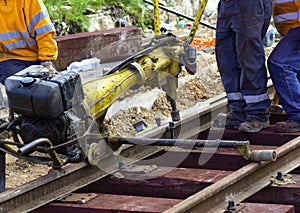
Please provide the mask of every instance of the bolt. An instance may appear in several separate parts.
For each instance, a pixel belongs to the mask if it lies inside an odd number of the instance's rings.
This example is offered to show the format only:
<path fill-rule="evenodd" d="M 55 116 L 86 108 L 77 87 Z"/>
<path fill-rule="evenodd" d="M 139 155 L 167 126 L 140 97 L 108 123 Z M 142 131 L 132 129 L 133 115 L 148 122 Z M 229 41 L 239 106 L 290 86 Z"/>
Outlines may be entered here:
<path fill-rule="evenodd" d="M 161 119 L 159 118 L 155 118 L 155 121 L 158 127 L 159 126 L 161 125 Z"/>
<path fill-rule="evenodd" d="M 276 179 L 280 181 L 283 181 L 284 179 L 282 172 L 278 171 L 280 172 L 277 172 L 277 174 Z"/>
<path fill-rule="evenodd" d="M 174 126 L 174 122 L 169 122 L 170 136 L 171 139 L 174 139 L 175 135 L 174 133 L 176 133 L 174 131 L 175 127 Z"/>
<path fill-rule="evenodd" d="M 227 210 L 236 210 L 236 208 L 235 204 L 233 200 L 229 200 L 228 203 Z"/>
<path fill-rule="evenodd" d="M 126 166 L 124 161 L 120 161 L 119 164 L 119 168 L 118 166 L 119 170 L 125 170 Z"/>
<path fill-rule="evenodd" d="M 180 115 L 178 110 L 172 110 L 171 113 L 172 121 L 179 121 L 180 119 Z"/>
<path fill-rule="evenodd" d="M 167 29 L 165 27 L 161 27 L 160 30 L 161 33 L 163 34 L 167 32 Z"/>

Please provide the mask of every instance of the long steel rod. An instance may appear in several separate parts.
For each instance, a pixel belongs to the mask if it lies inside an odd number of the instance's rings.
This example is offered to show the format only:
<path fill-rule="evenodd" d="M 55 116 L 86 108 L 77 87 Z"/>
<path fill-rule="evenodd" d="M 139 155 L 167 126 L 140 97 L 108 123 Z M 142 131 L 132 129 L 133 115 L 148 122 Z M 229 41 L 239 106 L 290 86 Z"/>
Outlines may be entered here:
<path fill-rule="evenodd" d="M 227 148 L 233 148 L 246 145 L 250 142 L 248 141 L 243 141 L 221 140 L 203 140 L 181 139 L 175 139 L 145 138 L 121 138 L 115 137 L 117 138 L 111 138 L 110 141 L 115 142 L 122 144 L 133 144 L 144 145 L 165 146 L 187 147 L 189 148 L 192 147 L 208 147 Z"/>

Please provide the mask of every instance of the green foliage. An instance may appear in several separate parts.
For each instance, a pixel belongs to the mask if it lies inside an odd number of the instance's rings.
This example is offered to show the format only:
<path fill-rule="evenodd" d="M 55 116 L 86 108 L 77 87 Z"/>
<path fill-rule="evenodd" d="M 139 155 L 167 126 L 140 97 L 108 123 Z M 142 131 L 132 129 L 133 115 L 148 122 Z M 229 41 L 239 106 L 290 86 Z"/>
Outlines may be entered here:
<path fill-rule="evenodd" d="M 135 20 L 134 24 L 139 27 L 144 28 L 148 27 L 151 22 L 151 18 L 144 9 L 144 5 L 143 0 L 137 0 L 133 1 L 127 0 L 115 0 L 117 1 L 109 0 L 43 0 L 48 10 L 51 20 L 58 23 L 65 22 L 67 27 L 66 31 L 68 34 L 72 34 L 82 32 L 87 32 L 90 25 L 90 19 L 86 16 L 87 12 L 87 8 L 92 9 L 96 11 L 106 6 L 112 5 L 122 7 L 125 13 L 129 15 L 134 20 Z"/>
<path fill-rule="evenodd" d="M 123 7 L 126 12 L 127 13 L 134 17 L 137 21 L 137 25 L 143 29 L 148 27 L 151 22 L 151 19 L 147 12 L 144 8 L 145 8 L 143 0 L 137 0 L 133 1 L 127 0 L 123 0 L 125 1 L 116 1 L 114 2 L 118 2 L 119 5 Z"/>
<path fill-rule="evenodd" d="M 48 11 L 50 17 L 53 22 L 57 22 L 60 23 L 65 22 L 67 27 L 66 31 L 70 34 L 72 34 L 82 32 L 87 32 L 90 22 L 89 18 L 85 16 L 86 10 L 89 0 L 79 0 L 81 1 L 75 0 L 44 0 L 45 5 Z"/>

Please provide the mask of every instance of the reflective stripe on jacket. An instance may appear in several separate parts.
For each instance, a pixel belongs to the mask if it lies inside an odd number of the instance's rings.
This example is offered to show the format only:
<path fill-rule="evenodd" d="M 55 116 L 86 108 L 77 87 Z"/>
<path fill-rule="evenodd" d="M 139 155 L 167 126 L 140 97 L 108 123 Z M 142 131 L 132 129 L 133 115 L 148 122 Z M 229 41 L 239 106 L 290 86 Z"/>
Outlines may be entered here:
<path fill-rule="evenodd" d="M 276 27 L 278 31 L 281 35 L 285 35 L 290 29 L 300 26 L 300 0 L 273 0 L 273 17 Z"/>
<path fill-rule="evenodd" d="M 28 61 L 47 60 L 56 60 L 58 53 L 57 42 L 53 39 L 55 35 L 55 29 L 50 19 L 42 0 L 0 0 L 0 62 L 11 59 L 16 59 Z"/>

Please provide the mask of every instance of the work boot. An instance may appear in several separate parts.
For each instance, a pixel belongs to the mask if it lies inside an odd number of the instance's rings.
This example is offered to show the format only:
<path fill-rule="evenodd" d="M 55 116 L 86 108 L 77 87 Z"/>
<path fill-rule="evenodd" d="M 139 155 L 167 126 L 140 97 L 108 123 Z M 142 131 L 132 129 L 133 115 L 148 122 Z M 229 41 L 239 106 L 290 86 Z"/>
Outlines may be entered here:
<path fill-rule="evenodd" d="M 256 133 L 270 126 L 269 121 L 270 120 L 263 121 L 253 118 L 246 118 L 245 122 L 241 123 L 238 130 L 242 132 Z"/>
<path fill-rule="evenodd" d="M 275 125 L 276 131 L 279 132 L 283 133 L 286 132 L 300 132 L 300 121 L 286 120 L 288 121 L 277 122 Z"/>
<path fill-rule="evenodd" d="M 233 113 L 227 113 L 229 114 L 223 113 L 219 113 L 217 117 L 214 121 L 213 127 L 216 128 L 234 129 L 238 129 L 240 124 L 243 122 L 235 118 L 232 114 Z"/>

